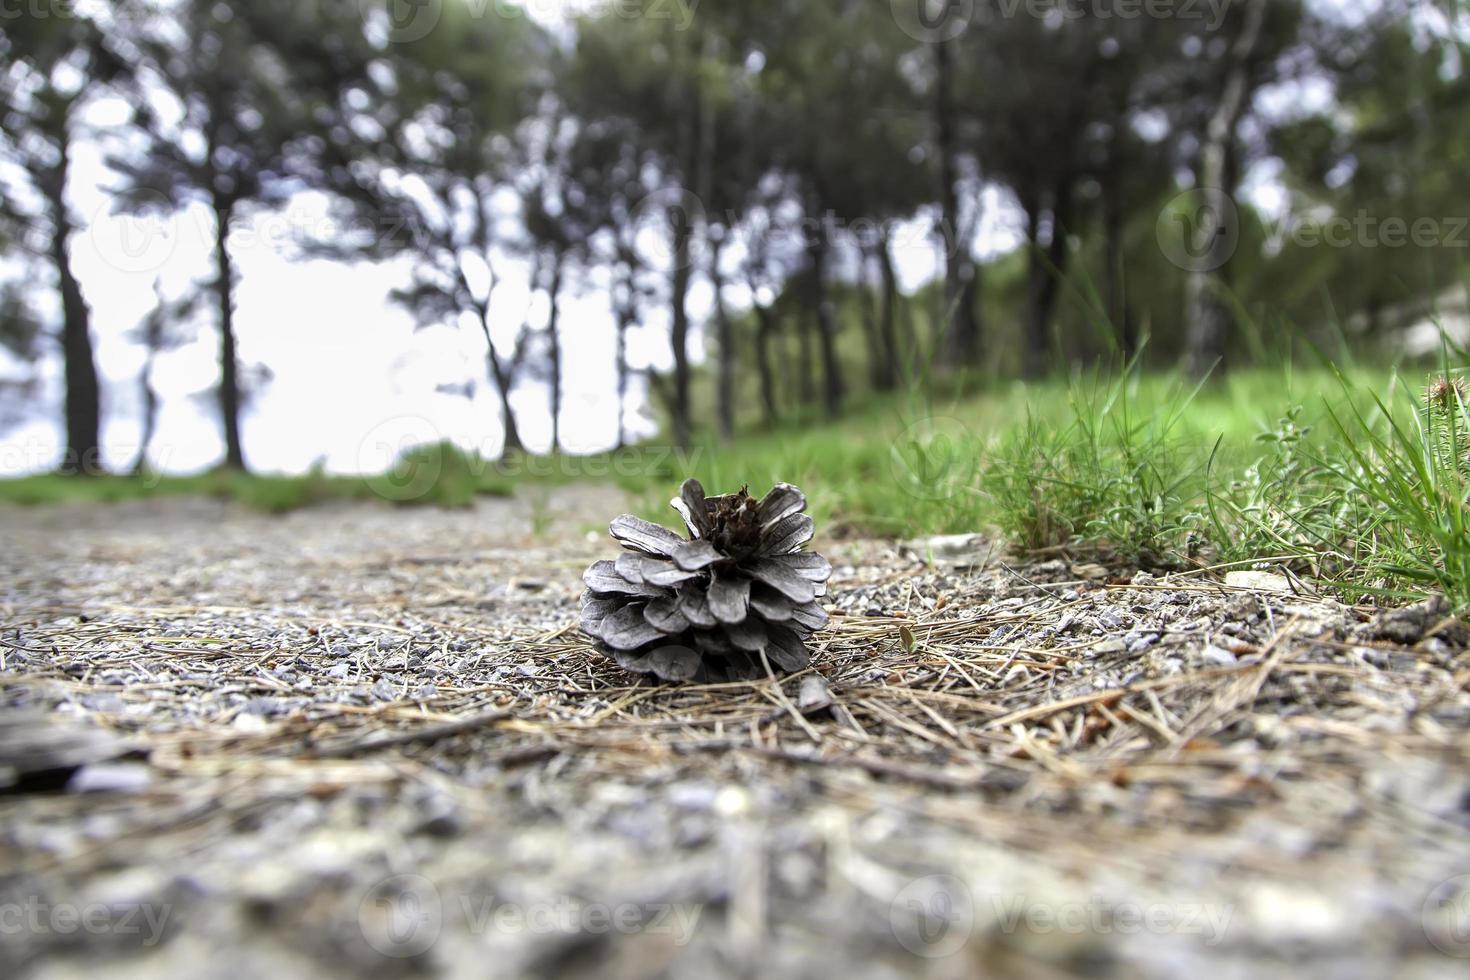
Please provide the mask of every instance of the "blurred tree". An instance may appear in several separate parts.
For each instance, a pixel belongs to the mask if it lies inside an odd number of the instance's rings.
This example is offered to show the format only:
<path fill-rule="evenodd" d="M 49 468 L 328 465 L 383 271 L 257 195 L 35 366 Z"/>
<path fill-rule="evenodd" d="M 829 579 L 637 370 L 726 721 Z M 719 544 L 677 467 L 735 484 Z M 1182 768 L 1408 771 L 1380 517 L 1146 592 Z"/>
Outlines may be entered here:
<path fill-rule="evenodd" d="M 943 322 L 946 352 L 953 366 L 969 366 L 977 362 L 981 347 L 983 326 L 980 319 L 981 268 L 972 254 L 972 241 L 981 219 L 979 174 L 982 158 L 976 140 L 970 141 L 973 175 L 964 174 L 965 160 L 963 155 L 956 61 L 960 41 L 947 37 L 930 44 L 933 60 L 931 94 L 934 150 L 937 158 L 940 211 L 940 228 L 945 261 Z M 961 199 L 962 183 L 976 189 L 967 212 Z M 964 37 L 977 40 L 984 36 L 982 31 L 969 30 Z"/>
<path fill-rule="evenodd" d="M 823 77 L 840 79 L 825 102 L 817 151 L 809 162 L 825 204 L 842 229 L 841 239 L 854 248 L 857 282 L 868 284 L 870 272 L 877 272 L 871 290 L 878 302 L 868 303 L 863 317 L 871 388 L 879 392 L 896 388 L 903 346 L 898 338 L 898 290 L 891 249 L 895 225 L 933 200 L 933 177 L 925 146 L 929 123 L 913 78 L 902 69 L 913 41 L 894 27 L 888 6 L 863 0 L 841 11 L 835 58 L 829 58 Z M 967 351 L 979 341 L 973 301 L 977 282 L 973 269 L 964 281 L 970 307 L 952 314 L 965 323 L 959 334 Z"/>
<path fill-rule="evenodd" d="M 1257 94 L 1277 84 L 1297 80 L 1310 68 L 1301 41 L 1303 7 L 1300 0 L 1249 0 L 1230 9 L 1214 31 L 1203 25 L 1188 25 L 1173 65 L 1159 72 L 1175 86 L 1166 113 L 1180 165 L 1190 171 L 1196 195 L 1186 234 L 1191 240 L 1191 254 L 1196 256 L 1185 278 L 1183 368 L 1198 377 L 1221 363 L 1237 338 L 1232 330 L 1239 305 L 1233 274 L 1243 255 L 1235 244 L 1243 230 L 1240 220 L 1244 212 L 1238 197 L 1239 182 L 1252 164 L 1266 156 L 1268 149 L 1264 136 L 1269 124 L 1256 102 Z"/>
<path fill-rule="evenodd" d="M 138 450 L 130 470 L 135 475 L 142 475 L 149 471 L 148 456 L 156 430 L 160 401 L 153 379 L 156 362 L 159 355 L 189 342 L 193 336 L 191 321 L 202 305 L 202 293 L 189 289 L 182 296 L 171 299 L 165 296 L 160 281 L 156 280 L 154 286 L 155 304 L 133 332 L 133 338 L 145 347 L 145 359 L 139 377 L 139 392 L 142 409 L 142 422 Z"/>
<path fill-rule="evenodd" d="M 33 363 L 40 355 L 40 341 L 45 327 L 26 298 L 24 286 L 17 282 L 0 283 L 0 350 L 7 352 L 22 364 Z M 0 378 L 0 401 L 0 434 L 25 418 L 25 407 L 36 384 L 34 369 L 28 372 L 7 378 Z"/>
<path fill-rule="evenodd" d="M 550 39 L 522 15 L 485 17 L 463 6 L 445 5 L 433 30 L 411 43 L 382 46 L 362 77 L 346 87 L 319 139 L 310 147 L 318 168 L 312 182 L 333 194 L 339 226 L 331 236 L 308 243 L 310 253 L 335 257 L 381 259 L 405 254 L 413 259 L 412 283 L 393 295 L 421 325 L 472 326 L 485 341 L 488 372 L 500 403 L 504 453 L 524 448 L 511 399 L 532 341 L 529 324 L 491 316 L 500 278 L 498 264 L 524 233 L 519 207 L 527 201 L 512 181 L 527 157 L 524 148 L 546 138 L 534 113 L 546 83 L 543 68 L 549 63 Z M 542 286 L 541 270 L 535 270 L 531 288 Z"/>
<path fill-rule="evenodd" d="M 808 345 L 815 339 L 822 364 L 822 404 L 828 416 L 840 415 L 847 387 L 837 353 L 838 323 L 829 289 L 834 242 L 851 220 L 869 217 L 868 207 L 877 204 L 866 178 L 852 173 L 867 166 L 855 141 L 876 105 L 860 101 L 864 94 L 884 100 L 877 104 L 891 113 L 894 107 L 873 64 L 888 56 L 876 44 L 898 32 L 883 6 L 864 0 L 849 0 L 835 5 L 806 5 L 782 7 L 779 19 L 764 22 L 763 67 L 760 82 L 770 118 L 769 126 L 782 137 L 772 148 L 772 162 L 789 177 L 792 193 L 804 214 L 802 229 L 807 261 L 802 286 L 808 312 L 801 322 L 801 358 L 804 377 L 811 360 Z"/>
<path fill-rule="evenodd" d="M 980 43 L 967 47 L 966 77 L 973 89 L 965 107 L 978 117 L 972 134 L 981 143 L 989 177 L 1010 187 L 1025 214 L 1028 266 L 1022 349 L 1022 368 L 1028 376 L 1037 376 L 1049 366 L 1053 352 L 1049 327 L 1068 259 L 1068 235 L 1075 231 L 1077 186 L 1082 174 L 1082 145 L 1089 123 L 1101 57 L 1099 36 L 1090 17 L 1072 18 L 998 17 L 985 24 Z"/>
<path fill-rule="evenodd" d="M 671 16 L 669 6 L 659 0 L 637 0 L 618 18 L 587 16 L 578 20 L 574 64 L 580 79 L 577 112 L 589 125 L 616 126 L 636 149 L 638 168 L 649 194 L 635 207 L 634 224 L 647 227 L 653 220 L 663 223 L 670 250 L 661 263 L 668 280 L 673 371 L 670 385 L 656 384 L 672 422 L 675 443 L 688 444 L 692 432 L 689 345 L 691 324 L 687 297 L 701 264 L 700 241 L 714 197 L 713 170 L 733 130 L 731 85 L 746 71 L 746 42 L 732 33 L 730 25 L 756 15 L 754 7 L 702 8 L 687 24 Z"/>
<path fill-rule="evenodd" d="M 49 267 L 59 293 L 61 314 L 60 345 L 64 361 L 66 446 L 60 467 L 64 473 L 85 474 L 100 470 L 101 396 L 91 331 L 91 312 L 71 264 L 70 239 L 77 224 L 67 199 L 73 151 L 83 128 L 80 114 L 97 87 L 124 80 L 127 70 L 92 21 L 67 11 L 53 17 L 0 16 L 0 160 L 8 165 L 0 175 L 0 235 L 28 258 Z M 36 329 L 29 305 L 11 302 L 4 317 L 13 351 L 32 356 Z"/>
<path fill-rule="evenodd" d="M 136 120 L 148 140 L 143 154 L 121 154 L 108 161 L 125 181 L 119 193 L 122 206 L 138 212 L 180 209 L 198 201 L 213 217 L 214 290 L 220 343 L 218 403 L 226 448 L 225 467 L 243 470 L 246 464 L 239 431 L 243 388 L 235 322 L 236 267 L 230 239 L 235 224 L 254 213 L 281 205 L 302 188 L 300 163 L 322 120 L 320 96 L 341 86 L 361 66 L 347 46 L 359 23 L 353 11 L 286 0 L 253 0 L 249 3 L 214 0 L 182 0 L 154 5 L 151 17 L 136 11 L 127 20 L 146 97 L 135 100 Z"/>
<path fill-rule="evenodd" d="M 590 270 L 597 265 L 607 269 L 609 301 L 616 328 L 615 370 L 618 405 L 617 446 L 623 448 L 626 438 L 626 412 L 631 376 L 627 347 L 629 331 L 635 326 L 649 292 L 640 279 L 645 268 L 638 254 L 636 210 L 645 193 L 638 179 L 637 148 L 615 120 L 575 118 L 575 133 L 565 149 L 563 206 L 567 209 L 574 254 Z M 573 69 L 562 74 L 558 88 L 564 105 L 574 113 L 579 103 L 573 85 L 583 78 Z"/>
<path fill-rule="evenodd" d="M 1220 195 L 1220 202 L 1203 202 L 1193 234 L 1195 251 L 1204 258 L 1189 274 L 1186 304 L 1187 330 L 1186 369 L 1197 378 L 1211 370 L 1225 354 L 1230 313 L 1226 305 L 1224 277 L 1220 270 L 1228 263 L 1231 238 L 1222 224 L 1234 219 L 1224 203 L 1234 204 L 1238 168 L 1232 168 L 1231 158 L 1241 119 L 1249 108 L 1252 94 L 1250 64 L 1260 37 L 1266 11 L 1266 0 L 1249 0 L 1231 39 L 1221 92 L 1206 125 L 1197 172 L 1199 190 Z"/>
<path fill-rule="evenodd" d="M 1321 111 L 1289 120 L 1270 131 L 1271 150 L 1281 157 L 1297 223 L 1273 243 L 1281 250 L 1259 288 L 1280 297 L 1283 307 L 1302 318 L 1320 308 L 1320 296 L 1330 294 L 1337 321 L 1330 325 L 1350 333 L 1376 336 L 1404 325 L 1396 320 L 1431 312 L 1447 287 L 1459 281 L 1467 233 L 1454 234 L 1455 215 L 1463 215 L 1462 162 L 1470 157 L 1470 78 L 1462 68 L 1470 61 L 1470 41 L 1453 30 L 1431 30 L 1432 22 L 1416 21 L 1412 4 L 1388 2 L 1365 21 L 1348 26 L 1326 17 L 1311 18 L 1303 27 L 1315 64 L 1335 88 L 1335 100 Z M 1383 233 L 1401 221 L 1404 234 Z M 1312 304 L 1305 310 L 1297 306 L 1304 298 Z"/>

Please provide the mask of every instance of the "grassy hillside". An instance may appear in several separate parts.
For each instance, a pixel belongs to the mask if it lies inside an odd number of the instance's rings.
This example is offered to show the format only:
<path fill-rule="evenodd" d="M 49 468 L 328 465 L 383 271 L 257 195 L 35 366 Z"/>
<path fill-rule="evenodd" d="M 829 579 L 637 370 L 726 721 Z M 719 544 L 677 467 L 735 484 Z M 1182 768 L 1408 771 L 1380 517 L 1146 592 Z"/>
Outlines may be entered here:
<path fill-rule="evenodd" d="M 757 493 L 778 479 L 802 484 L 824 531 L 910 536 L 998 527 L 1019 547 L 1038 549 L 1070 544 L 1101 547 L 1147 563 L 1184 566 L 1271 560 L 1353 592 L 1414 593 L 1423 588 L 1442 588 L 1458 603 L 1470 603 L 1470 451 L 1470 416 L 1454 384 L 1427 391 L 1439 373 L 1317 369 L 1302 373 L 1288 367 L 1239 373 L 1195 389 L 1169 377 L 1087 375 L 1033 386 L 1015 384 L 971 397 L 880 402 L 838 423 L 806 425 L 747 437 L 727 446 L 709 440 L 693 449 L 689 469 L 712 489 L 729 490 L 748 482 Z M 648 516 L 666 514 L 667 480 L 647 493 Z"/>

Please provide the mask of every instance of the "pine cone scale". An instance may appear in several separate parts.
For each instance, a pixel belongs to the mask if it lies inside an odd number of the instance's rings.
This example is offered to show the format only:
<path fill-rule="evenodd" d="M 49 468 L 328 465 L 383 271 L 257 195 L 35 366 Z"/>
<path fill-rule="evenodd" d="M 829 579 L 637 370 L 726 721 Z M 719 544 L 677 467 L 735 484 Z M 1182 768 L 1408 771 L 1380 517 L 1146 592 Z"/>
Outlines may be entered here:
<path fill-rule="evenodd" d="M 699 571 L 718 561 L 723 557 L 713 544 L 706 540 L 697 540 L 683 543 L 681 547 L 674 552 L 673 558 L 678 567 L 686 571 Z"/>
<path fill-rule="evenodd" d="M 633 548 L 653 556 L 667 558 L 672 554 L 672 550 L 685 543 L 678 535 L 660 526 L 630 515 L 622 515 L 610 523 L 609 530 L 613 537 L 626 547 Z"/>
<path fill-rule="evenodd" d="M 728 573 L 715 572 L 707 597 L 710 610 L 716 620 L 724 624 L 738 624 L 746 618 L 748 610 L 750 589 L 750 580 Z"/>
<path fill-rule="evenodd" d="M 769 556 L 783 556 L 794 551 L 811 539 L 814 533 L 814 523 L 811 518 L 803 514 L 796 514 L 782 519 L 772 526 L 766 534 L 763 551 Z"/>
<path fill-rule="evenodd" d="M 751 564 L 749 570 L 751 574 L 797 604 L 811 602 L 816 596 L 816 587 L 813 582 L 801 576 L 787 566 L 771 559 L 762 559 Z"/>

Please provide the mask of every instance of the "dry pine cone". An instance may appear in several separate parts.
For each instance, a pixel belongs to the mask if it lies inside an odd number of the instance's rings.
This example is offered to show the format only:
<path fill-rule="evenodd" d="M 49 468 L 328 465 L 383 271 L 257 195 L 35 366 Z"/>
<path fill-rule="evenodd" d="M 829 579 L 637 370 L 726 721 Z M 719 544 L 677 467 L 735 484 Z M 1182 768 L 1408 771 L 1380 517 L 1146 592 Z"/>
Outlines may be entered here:
<path fill-rule="evenodd" d="M 626 549 L 615 561 L 597 561 L 584 574 L 581 629 L 625 669 L 674 681 L 714 681 L 756 679 L 768 676 L 762 654 L 774 669 L 796 672 L 810 663 L 805 639 L 828 621 L 816 598 L 824 594 L 831 567 L 820 555 L 799 550 L 815 532 L 812 519 L 804 514 L 807 499 L 797 487 L 780 483 L 758 501 L 744 490 L 707 498 L 700 483 L 690 478 L 672 504 L 687 524 L 690 539 L 628 514 L 611 522 L 609 532 Z"/>

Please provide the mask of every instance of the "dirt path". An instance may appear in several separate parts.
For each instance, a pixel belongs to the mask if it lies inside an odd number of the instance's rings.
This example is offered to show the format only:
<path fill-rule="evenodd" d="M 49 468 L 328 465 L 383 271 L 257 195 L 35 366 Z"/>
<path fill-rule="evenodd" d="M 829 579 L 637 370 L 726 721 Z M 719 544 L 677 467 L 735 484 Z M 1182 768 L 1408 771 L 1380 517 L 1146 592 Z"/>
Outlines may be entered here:
<path fill-rule="evenodd" d="M 486 502 L 471 513 L 342 506 L 269 519 L 210 501 L 0 511 L 0 837 L 0 970 L 46 976 L 107 976 L 516 975 L 1061 976 L 1463 975 L 1470 958 L 1470 667 L 1463 629 L 1427 607 L 1386 616 L 1287 591 L 1235 591 L 1199 576 L 1171 579 L 1070 561 L 1012 563 L 979 539 L 923 546 L 817 542 L 836 566 L 815 672 L 783 683 L 664 689 L 642 685 L 586 648 L 573 631 L 581 568 L 614 548 L 588 531 L 621 505 L 605 491 L 571 488 L 544 498 Z"/>

